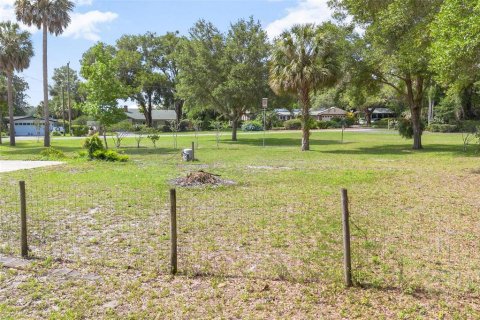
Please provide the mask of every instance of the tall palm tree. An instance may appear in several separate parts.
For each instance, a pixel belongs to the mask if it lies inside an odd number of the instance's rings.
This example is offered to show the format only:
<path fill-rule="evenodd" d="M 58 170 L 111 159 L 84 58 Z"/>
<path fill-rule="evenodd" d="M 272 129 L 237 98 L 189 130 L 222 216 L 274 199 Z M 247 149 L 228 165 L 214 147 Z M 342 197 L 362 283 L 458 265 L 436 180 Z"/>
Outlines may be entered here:
<path fill-rule="evenodd" d="M 10 131 L 9 129 L 10 141 L 10 145 L 15 147 L 14 109 L 13 100 L 13 77 L 14 71 L 22 71 L 27 68 L 34 53 L 32 43 L 30 37 L 30 33 L 25 31 L 21 31 L 18 24 L 9 22 L 0 22 L 0 67 L 7 76 L 7 96 L 9 115 Z"/>
<path fill-rule="evenodd" d="M 74 9 L 74 2 L 67 0 L 15 0 L 15 11 L 17 19 L 29 26 L 34 25 L 43 31 L 43 80 L 44 102 L 45 131 L 44 144 L 45 148 L 50 146 L 50 140 L 48 98 L 48 80 L 47 57 L 47 37 L 48 33 L 58 35 L 62 33 L 71 21 L 69 13 Z"/>
<path fill-rule="evenodd" d="M 302 151 L 306 151 L 310 149 L 309 143 L 310 129 L 310 95 L 317 90 L 331 86 L 336 82 L 339 76 L 339 70 L 336 52 L 334 49 L 334 42 L 328 34 L 328 28 L 324 29 L 317 27 L 312 24 L 306 24 L 302 25 L 295 25 L 288 31 L 284 31 L 275 41 L 271 58 L 269 72 L 269 85 L 276 94 L 288 93 L 296 96 L 301 107 L 302 111 L 301 115 L 302 129 Z"/>

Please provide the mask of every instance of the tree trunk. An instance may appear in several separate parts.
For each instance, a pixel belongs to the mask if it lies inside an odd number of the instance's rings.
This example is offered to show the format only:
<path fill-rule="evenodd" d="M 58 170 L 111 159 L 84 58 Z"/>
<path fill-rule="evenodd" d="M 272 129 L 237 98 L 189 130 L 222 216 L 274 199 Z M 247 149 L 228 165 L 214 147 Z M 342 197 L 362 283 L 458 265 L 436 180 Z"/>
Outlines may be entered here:
<path fill-rule="evenodd" d="M 414 141 L 412 149 L 418 150 L 423 148 L 421 140 L 422 133 L 421 122 L 421 112 L 423 92 L 423 78 L 417 76 L 415 83 L 415 91 L 414 93 L 413 82 L 410 76 L 407 76 L 405 83 L 407 88 L 407 100 L 410 108 L 411 114 L 411 120 L 413 131 L 413 137 Z"/>
<path fill-rule="evenodd" d="M 7 72 L 7 96 L 9 115 L 9 120 L 10 126 L 9 130 L 10 142 L 10 146 L 15 146 L 15 135 L 14 116 L 13 95 L 13 72 L 8 71 L 10 72 Z"/>
<path fill-rule="evenodd" d="M 70 70 L 69 66 L 70 62 L 68 62 L 67 65 L 67 84 L 68 102 L 68 115 L 69 129 L 69 133 L 71 137 L 72 135 L 72 128 L 71 130 L 72 124 L 72 116 L 71 99 L 70 80 Z M 64 131 L 66 131 L 65 125 L 64 127 Z"/>
<path fill-rule="evenodd" d="M 428 97 L 428 122 L 429 126 L 433 121 L 434 115 L 434 103 L 435 103 L 433 98 L 432 98 L 430 94 Z"/>
<path fill-rule="evenodd" d="M 421 124 L 421 106 L 416 105 L 411 107 L 411 114 L 412 118 L 411 118 L 413 129 L 413 137 L 414 141 L 413 145 L 413 149 L 417 150 L 423 148 L 421 140 L 422 133 Z"/>
<path fill-rule="evenodd" d="M 65 101 L 64 88 L 62 85 L 62 115 L 64 131 L 63 136 L 67 135 L 66 134 L 65 123 Z"/>
<path fill-rule="evenodd" d="M 474 118 L 472 98 L 473 96 L 473 84 L 472 84 L 468 86 L 469 87 L 463 89 L 461 93 L 461 116 L 459 120 L 466 120 Z"/>
<path fill-rule="evenodd" d="M 48 98 L 48 77 L 47 54 L 47 37 L 48 33 L 47 26 L 47 20 L 44 16 L 43 27 L 43 80 L 44 102 L 44 117 L 45 121 L 44 126 L 44 147 L 50 147 L 50 131 Z"/>
<path fill-rule="evenodd" d="M 149 95 L 148 100 L 148 111 L 147 109 L 148 117 L 148 127 L 153 127 L 152 110 L 152 100 L 151 95 Z"/>
<path fill-rule="evenodd" d="M 309 102 L 310 104 L 309 98 L 309 94 L 308 90 L 302 90 L 300 94 L 300 103 L 302 107 L 301 126 L 302 124 L 302 145 L 301 150 L 304 151 L 309 151 L 310 149 L 309 136 L 310 138 L 310 125 Z"/>
<path fill-rule="evenodd" d="M 238 118 L 235 117 L 232 121 L 232 141 L 237 141 L 237 136 L 238 122 Z"/>
<path fill-rule="evenodd" d="M 0 109 L 0 146 L 3 143 L 2 138 L 3 121 L 3 111 L 4 110 Z"/>
<path fill-rule="evenodd" d="M 366 126 L 369 127 L 371 126 L 372 115 L 372 111 L 370 111 L 366 110 L 365 113 L 366 122 Z"/>
<path fill-rule="evenodd" d="M 184 101 L 183 100 L 179 100 L 175 102 L 175 110 L 177 118 L 177 121 L 180 122 L 182 118 L 183 108 Z"/>

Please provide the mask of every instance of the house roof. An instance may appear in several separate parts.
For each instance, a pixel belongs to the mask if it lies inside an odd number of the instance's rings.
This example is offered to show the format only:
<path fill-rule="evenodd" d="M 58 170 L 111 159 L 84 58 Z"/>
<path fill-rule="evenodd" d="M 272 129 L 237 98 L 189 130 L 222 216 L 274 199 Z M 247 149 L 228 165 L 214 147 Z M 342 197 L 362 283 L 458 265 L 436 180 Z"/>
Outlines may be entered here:
<path fill-rule="evenodd" d="M 152 120 L 173 120 L 177 119 L 177 116 L 175 110 L 152 110 Z M 125 113 L 128 118 L 135 120 L 145 120 L 145 118 L 144 114 L 137 109 L 132 109 L 125 112 Z"/>
<path fill-rule="evenodd" d="M 14 121 L 21 120 L 41 120 L 43 121 L 44 119 L 39 117 L 29 116 L 15 116 L 13 117 Z M 59 121 L 53 118 L 50 118 L 50 121 L 53 122 L 57 122 Z M 9 121 L 9 117 L 4 117 L 5 120 Z"/>
<path fill-rule="evenodd" d="M 387 108 L 377 108 L 372 112 L 375 114 L 393 114 L 396 113 L 391 110 Z"/>
<path fill-rule="evenodd" d="M 310 115 L 314 116 L 323 115 L 342 115 L 346 114 L 346 111 L 337 107 L 331 107 L 329 108 L 323 108 L 316 110 L 310 110 Z M 275 112 L 279 115 L 283 115 L 287 116 L 288 115 L 292 115 L 292 112 L 296 116 L 300 114 L 302 112 L 298 109 L 291 110 L 293 111 L 291 112 L 286 109 L 275 109 Z"/>

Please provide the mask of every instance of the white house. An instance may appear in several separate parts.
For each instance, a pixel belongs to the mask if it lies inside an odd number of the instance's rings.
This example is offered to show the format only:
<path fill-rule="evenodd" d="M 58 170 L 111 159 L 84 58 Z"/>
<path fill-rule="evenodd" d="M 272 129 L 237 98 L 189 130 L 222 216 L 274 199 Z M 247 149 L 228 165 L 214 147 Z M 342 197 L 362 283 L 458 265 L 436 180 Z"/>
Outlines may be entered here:
<path fill-rule="evenodd" d="M 158 126 L 167 124 L 168 121 L 176 120 L 177 116 L 175 110 L 152 110 L 152 123 L 153 127 L 158 127 Z M 146 122 L 145 115 L 138 109 L 130 109 L 125 105 L 124 110 L 128 120 L 133 125 L 144 125 Z"/>
<path fill-rule="evenodd" d="M 15 136 L 44 136 L 45 123 L 44 119 L 33 117 L 35 116 L 15 116 L 14 119 L 14 124 Z M 50 132 L 52 132 L 55 124 L 57 120 L 50 118 Z M 4 118 L 8 121 L 10 118 Z"/>

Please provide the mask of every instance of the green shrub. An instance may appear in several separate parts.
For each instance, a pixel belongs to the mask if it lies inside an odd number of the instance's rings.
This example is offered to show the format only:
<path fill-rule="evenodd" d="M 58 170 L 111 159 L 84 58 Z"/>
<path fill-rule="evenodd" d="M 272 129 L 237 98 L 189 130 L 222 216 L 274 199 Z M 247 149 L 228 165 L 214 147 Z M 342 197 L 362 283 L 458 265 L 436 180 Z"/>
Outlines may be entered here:
<path fill-rule="evenodd" d="M 169 124 L 165 124 L 167 125 L 162 125 L 158 126 L 158 130 L 162 132 L 172 132 L 171 128 Z"/>
<path fill-rule="evenodd" d="M 404 138 L 409 139 L 413 138 L 413 128 L 412 123 L 410 119 L 400 118 L 398 121 L 398 126 L 399 134 Z M 422 120 L 421 125 L 421 131 L 423 132 L 425 128 L 424 122 Z"/>
<path fill-rule="evenodd" d="M 330 121 L 326 121 L 327 128 L 340 128 L 342 127 L 342 123 L 334 120 L 328 120 Z"/>
<path fill-rule="evenodd" d="M 81 125 L 85 126 L 87 125 L 87 121 L 92 120 L 89 116 L 83 115 L 76 118 L 77 119 L 72 120 L 72 128 L 73 130 L 73 125 Z"/>
<path fill-rule="evenodd" d="M 439 132 L 443 133 L 456 132 L 458 131 L 458 129 L 457 125 L 445 124 L 431 124 L 427 127 L 430 132 Z"/>
<path fill-rule="evenodd" d="M 89 127 L 85 125 L 72 125 L 72 131 L 73 135 L 78 137 L 82 136 L 86 136 L 88 133 Z"/>
<path fill-rule="evenodd" d="M 292 119 L 284 122 L 284 125 L 285 129 L 290 130 L 297 130 L 301 129 L 302 125 L 301 124 L 301 120 L 299 119 Z"/>
<path fill-rule="evenodd" d="M 375 121 L 375 122 L 372 123 L 372 128 L 388 128 L 388 126 L 390 119 L 386 118 Z"/>
<path fill-rule="evenodd" d="M 105 152 L 104 150 L 95 150 L 92 154 L 91 159 L 104 160 L 106 159 Z"/>
<path fill-rule="evenodd" d="M 193 126 L 190 120 L 188 119 L 185 119 L 181 120 L 178 127 L 179 127 L 179 131 L 182 132 L 193 130 Z"/>
<path fill-rule="evenodd" d="M 53 131 L 52 134 L 52 136 L 62 136 L 62 134 L 58 131 Z"/>
<path fill-rule="evenodd" d="M 93 159 L 106 161 L 113 162 L 127 162 L 129 158 L 128 157 L 127 155 L 121 154 L 113 150 L 96 150 L 93 154 L 92 160 Z"/>
<path fill-rule="evenodd" d="M 99 134 L 94 134 L 94 135 L 85 139 L 83 146 L 83 148 L 87 149 L 88 155 L 90 159 L 95 158 L 94 154 L 96 151 L 100 151 L 104 150 L 104 147 L 102 142 L 98 135 Z"/>
<path fill-rule="evenodd" d="M 465 121 L 460 121 L 456 124 L 458 128 L 458 131 L 463 132 L 469 132 L 474 133 L 472 132 L 477 132 L 477 128 L 480 127 L 480 121 L 476 120 L 463 120 Z"/>
<path fill-rule="evenodd" d="M 323 120 L 318 120 L 316 124 L 318 129 L 328 129 L 328 122 Z"/>
<path fill-rule="evenodd" d="M 108 127 L 108 131 L 115 132 L 128 132 L 133 130 L 133 126 L 132 125 L 128 120 L 124 120 L 117 123 L 113 124 Z"/>
<path fill-rule="evenodd" d="M 243 132 L 244 131 L 262 131 L 263 129 L 263 124 L 262 126 L 261 122 L 257 121 L 253 120 L 255 121 L 245 121 L 241 128 Z"/>
<path fill-rule="evenodd" d="M 148 132 L 147 138 L 153 142 L 154 148 L 156 148 L 156 144 L 159 139 L 160 139 L 160 135 L 158 134 L 156 130 L 152 129 L 151 128 Z"/>
<path fill-rule="evenodd" d="M 61 151 L 52 147 L 49 147 L 49 148 L 42 150 L 40 154 L 43 157 L 41 158 L 50 159 L 54 159 L 54 160 L 58 159 L 62 159 L 66 158 L 66 155 Z"/>

